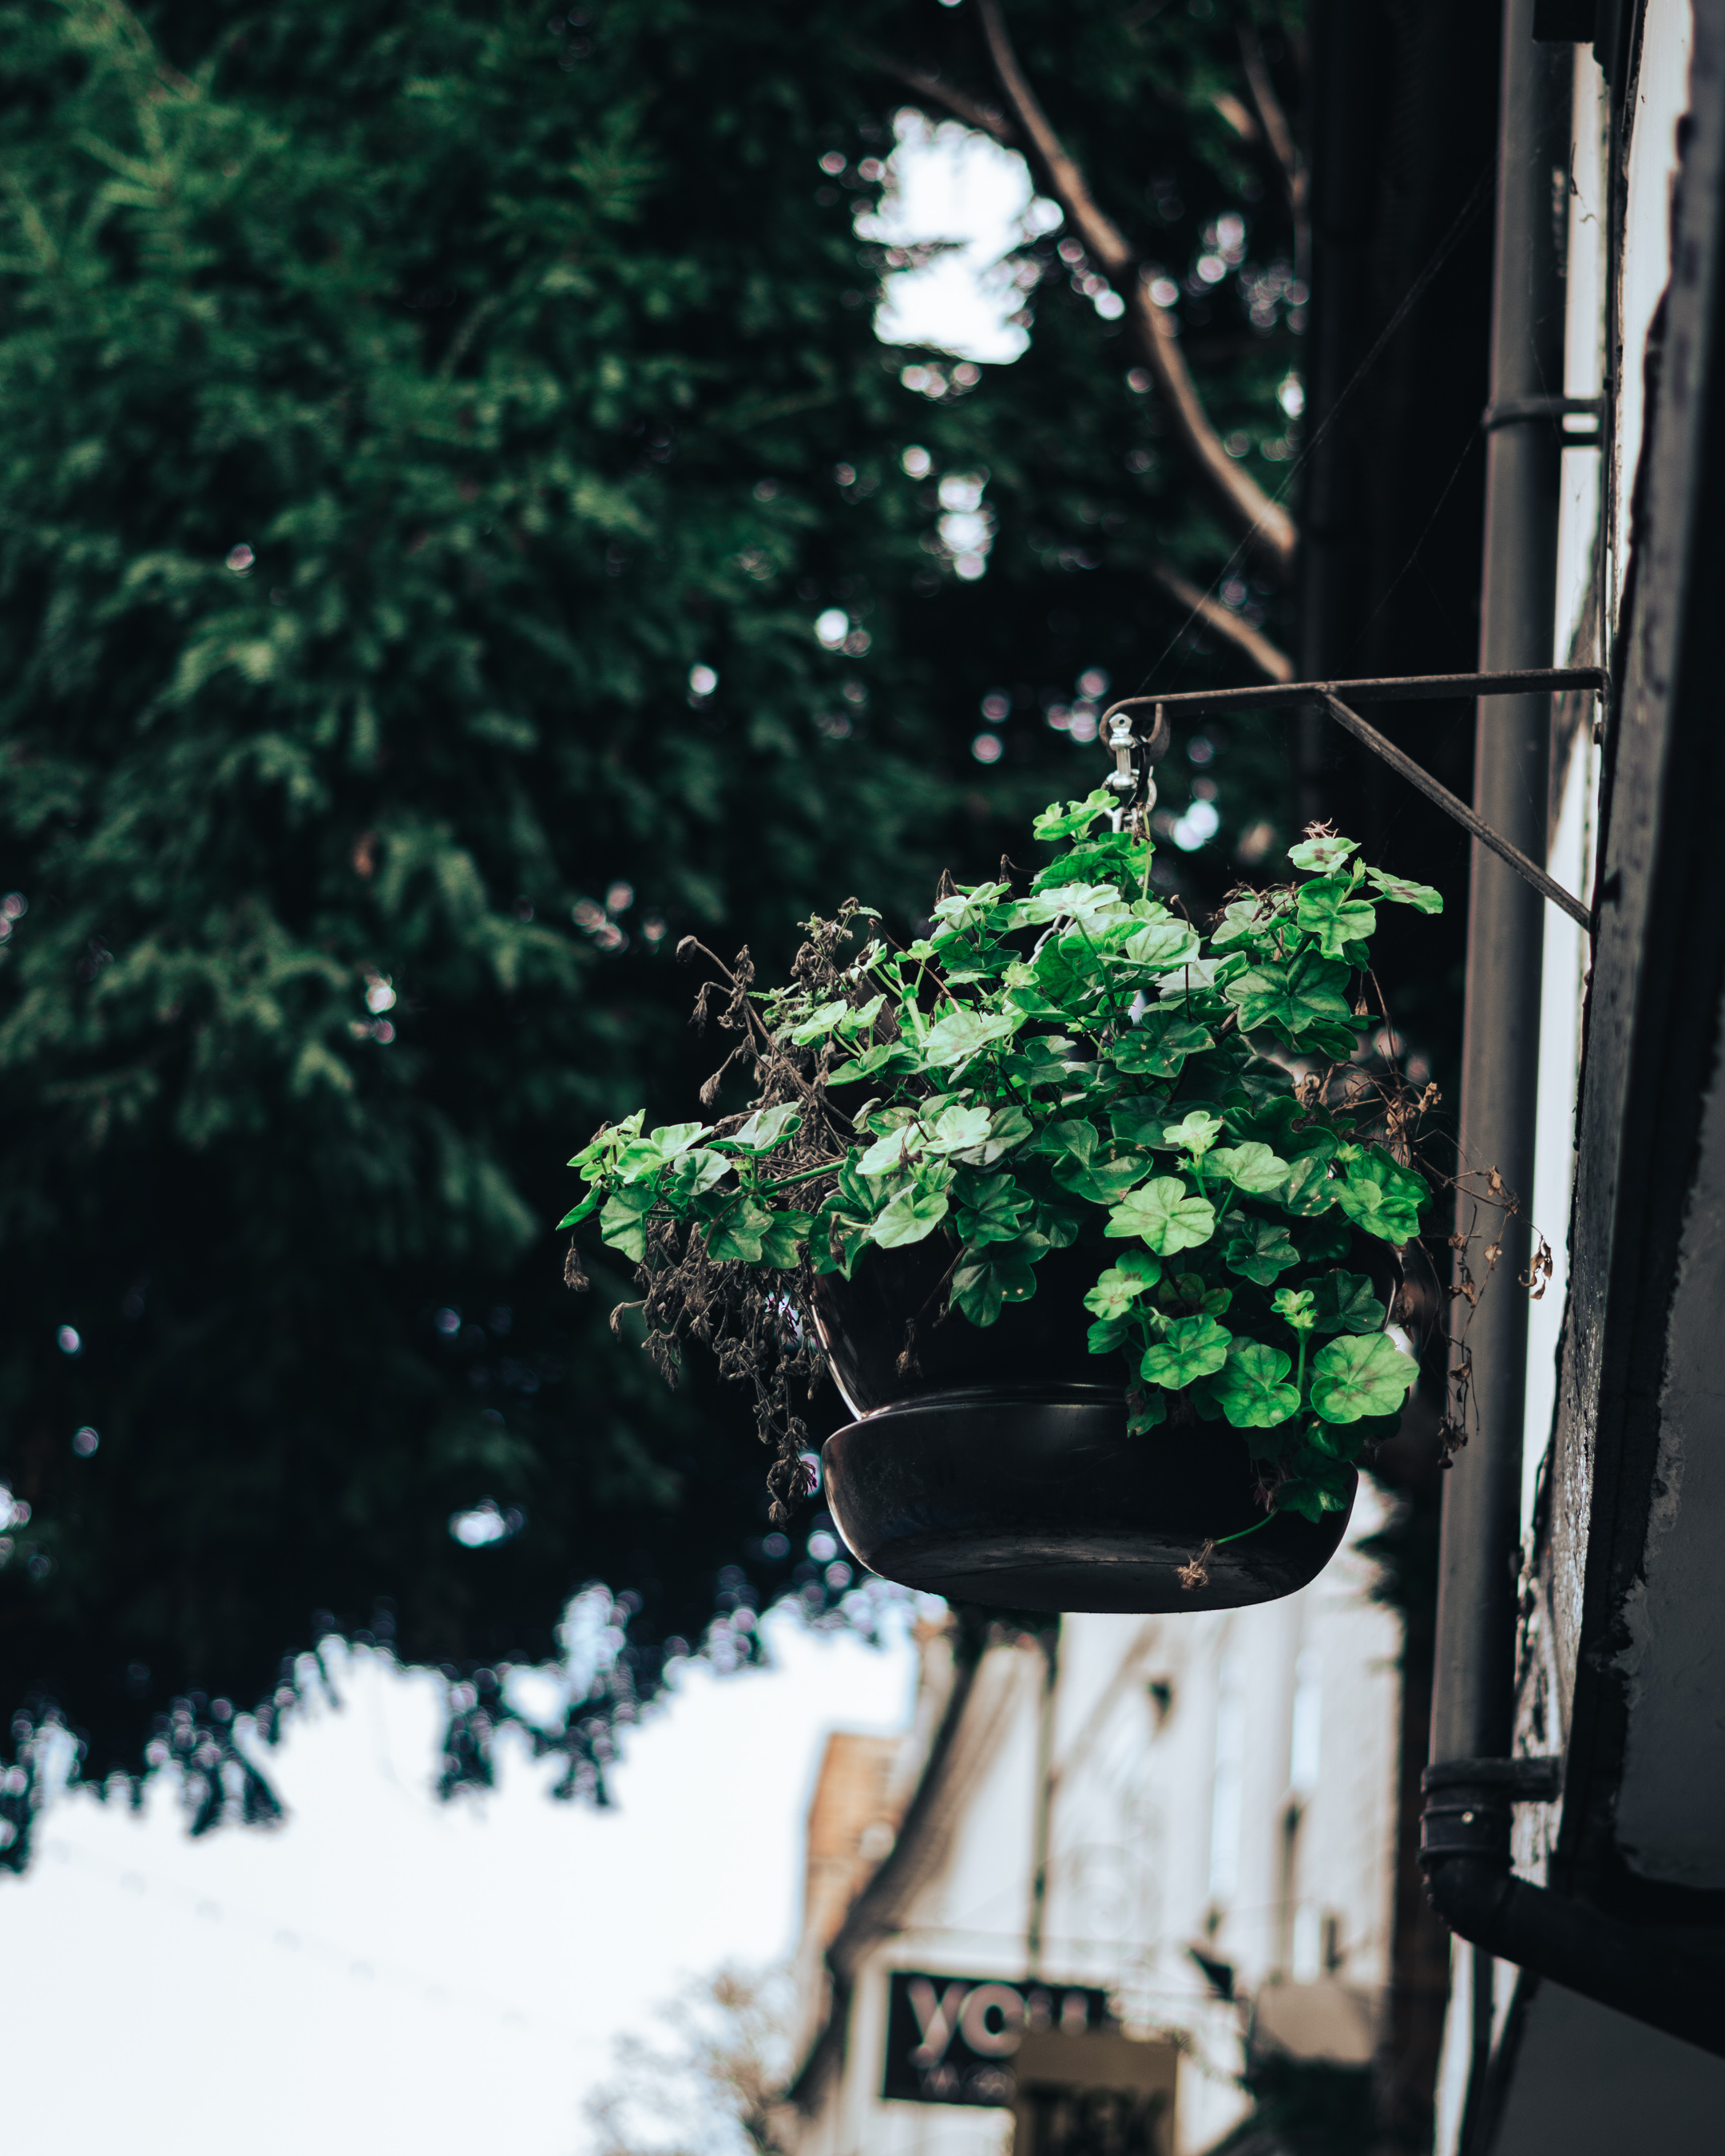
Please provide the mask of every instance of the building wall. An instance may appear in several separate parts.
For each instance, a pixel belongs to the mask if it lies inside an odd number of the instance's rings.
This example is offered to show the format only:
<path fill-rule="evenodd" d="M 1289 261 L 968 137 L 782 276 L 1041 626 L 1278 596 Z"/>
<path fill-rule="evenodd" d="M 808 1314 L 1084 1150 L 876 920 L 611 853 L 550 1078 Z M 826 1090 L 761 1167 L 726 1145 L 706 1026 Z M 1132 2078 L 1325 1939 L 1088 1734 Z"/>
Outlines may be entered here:
<path fill-rule="evenodd" d="M 1249 1610 L 1148 1618 L 1070 1614 L 1060 1625 L 1050 1751 L 1040 1745 L 1045 1663 L 1034 1642 L 993 1646 L 985 1659 L 1006 1674 L 989 1697 L 1008 1702 L 994 1738 L 962 1791 L 944 1851 L 858 1964 L 841 2064 L 796 2122 L 797 2156 L 1004 2156 L 1010 2135 L 1004 2111 L 885 2101 L 880 2097 L 888 1972 L 899 1967 L 1105 1987 L 1131 2032 L 1181 2031 L 1189 2041 L 1176 2107 L 1179 2156 L 1209 2148 L 1248 2109 L 1239 2081 L 1250 2014 L 1298 2031 L 1296 2041 L 1356 2066 L 1368 2061 L 1389 1970 L 1400 1628 L 1394 1614 L 1369 1599 L 1376 1568 L 1357 1546 L 1385 1519 L 1384 1500 L 1363 1488 L 1346 1546 L 1327 1572 L 1299 1594 Z M 1040 1804 L 1046 1803 L 1048 1862 L 1041 1955 L 1032 1968 L 1033 1881 Z M 1235 1999 L 1222 1999 L 1189 1948 L 1230 1974 Z"/>
<path fill-rule="evenodd" d="M 1567 195 L 1565 395 L 1606 397 L 1600 446 L 1568 448 L 1563 455 L 1553 664 L 1613 663 L 1630 585 L 1635 489 L 1658 356 L 1659 306 L 1671 275 L 1672 214 L 1694 33 L 1692 0 L 1644 0 L 1620 139 L 1611 143 L 1611 94 L 1588 46 L 1575 45 L 1571 164 Z M 1522 1456 L 1523 1539 L 1531 1605 L 1521 1641 L 1521 1745 L 1528 1752 L 1562 1752 L 1567 1743 L 1590 1496 L 1586 1475 L 1569 1476 L 1557 1518 L 1542 1503 L 1554 1442 L 1575 1168 L 1577 1082 L 1591 947 L 1583 931 L 1551 906 L 1545 916 L 1536 1175 L 1531 1214 L 1553 1252 L 1553 1279 L 1530 1314 Z M 1557 700 L 1548 862 L 1557 880 L 1584 896 L 1592 896 L 1599 819 L 1601 763 L 1590 699 Z M 1436 2156 L 1460 2150 L 1471 2058 L 1472 1949 L 1457 1942 L 1438 2097 Z M 1516 1864 L 1527 1877 L 1544 1880 L 1557 1807 L 1522 1806 L 1517 1811 Z M 1501 1962 L 1490 1973 L 1496 2037 L 1503 2035 L 1519 1972 Z M 1630 2025 L 1596 2009 L 1595 2050 Z"/>

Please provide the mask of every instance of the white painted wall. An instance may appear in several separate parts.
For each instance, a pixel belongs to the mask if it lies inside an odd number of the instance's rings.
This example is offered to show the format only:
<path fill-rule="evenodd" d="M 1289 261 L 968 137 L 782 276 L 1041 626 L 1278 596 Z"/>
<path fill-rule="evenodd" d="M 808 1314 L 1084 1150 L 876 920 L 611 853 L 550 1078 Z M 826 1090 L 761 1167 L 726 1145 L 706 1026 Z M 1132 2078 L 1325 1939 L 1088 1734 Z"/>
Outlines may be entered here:
<path fill-rule="evenodd" d="M 1327 1976 L 1379 1995 L 1389 1974 L 1399 1703 L 1399 1622 L 1368 1598 L 1375 1568 L 1355 1547 L 1385 1522 L 1385 1500 L 1363 1487 L 1347 1544 L 1326 1573 L 1300 1594 L 1248 1610 L 1147 1618 L 1075 1614 L 1063 1620 L 1055 1715 L 1043 1978 L 1107 1987 L 1134 2034 L 1178 2029 L 1192 2039 L 1177 2101 L 1178 2156 L 1209 2148 L 1247 2110 L 1239 2083 L 1245 2010 L 1215 2000 L 1187 1948 L 1194 1944 L 1235 1966 L 1245 1999 L 1270 1984 Z M 879 1948 L 859 1979 L 843 2076 L 801 2142 L 798 2156 L 1004 2156 L 1010 2133 L 1004 2112 L 880 2101 L 887 1972 L 895 1965 L 1024 1977 L 1035 1813 L 1040 1660 L 1032 1650 L 996 1649 L 1025 1662 L 1008 1734 L 968 1794 L 947 1863 L 925 1884 L 900 1933 Z M 1290 1862 L 1289 1808 L 1299 1809 Z M 1219 1811 L 1230 1846 L 1216 1843 Z"/>

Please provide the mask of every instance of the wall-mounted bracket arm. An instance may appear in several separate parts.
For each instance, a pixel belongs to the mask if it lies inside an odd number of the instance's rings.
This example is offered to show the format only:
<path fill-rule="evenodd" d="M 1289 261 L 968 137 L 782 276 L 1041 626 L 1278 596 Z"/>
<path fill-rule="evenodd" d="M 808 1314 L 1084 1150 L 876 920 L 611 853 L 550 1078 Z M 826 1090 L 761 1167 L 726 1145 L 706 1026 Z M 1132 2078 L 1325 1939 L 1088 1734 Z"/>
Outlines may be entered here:
<path fill-rule="evenodd" d="M 1111 742 L 1110 723 L 1117 714 L 1151 706 L 1158 711 L 1159 726 L 1178 709 L 1198 717 L 1216 709 L 1286 709 L 1317 706 L 1521 875 L 1541 895 L 1592 933 L 1594 916 L 1584 902 L 1551 878 L 1544 870 L 1486 824 L 1476 812 L 1343 701 L 1343 690 L 1368 702 L 1434 700 L 1579 689 L 1603 695 L 1609 678 L 1601 668 L 1564 668 L 1508 672 L 1374 678 L 1331 682 L 1317 681 L 1120 700 L 1104 712 L 1100 730 L 1105 742 Z"/>

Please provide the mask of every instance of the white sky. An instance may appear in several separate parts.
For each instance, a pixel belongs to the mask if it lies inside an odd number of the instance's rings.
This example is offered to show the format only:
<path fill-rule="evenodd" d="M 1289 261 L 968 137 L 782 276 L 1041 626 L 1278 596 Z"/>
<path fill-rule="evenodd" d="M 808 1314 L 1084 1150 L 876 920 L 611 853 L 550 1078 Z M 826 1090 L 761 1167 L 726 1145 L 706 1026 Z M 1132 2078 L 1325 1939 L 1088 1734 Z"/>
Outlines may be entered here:
<path fill-rule="evenodd" d="M 891 182 L 880 216 L 858 218 L 859 234 L 891 245 L 945 239 L 963 242 L 962 250 L 941 255 L 922 270 L 893 272 L 875 327 L 886 343 L 932 345 L 982 363 L 1005 363 L 1018 358 L 1029 344 L 1026 331 L 1008 320 L 1022 297 L 996 264 L 1030 233 L 1049 229 L 1061 220 L 1056 206 L 1034 196 L 1029 170 L 1022 156 L 952 121 L 932 128 L 922 115 L 906 109 L 896 121 L 896 146 L 888 161 Z"/>
<path fill-rule="evenodd" d="M 489 2146 L 516 2156 L 588 2156 L 583 2097 L 610 2072 L 612 2037 L 629 2029 L 653 2035 L 652 2012 L 690 1977 L 730 1959 L 762 1963 L 788 1950 L 798 1917 L 803 1810 L 827 1731 L 903 1727 L 913 1678 L 911 1649 L 808 1634 L 788 1615 L 769 1620 L 776 1668 L 724 1678 L 691 1664 L 668 1705 L 629 1738 L 609 1815 L 549 1800 L 552 1768 L 506 1745 L 500 1788 L 489 1798 L 440 1804 L 430 1792 L 443 1713 L 441 1681 L 361 1655 L 337 1666 L 341 1703 L 300 1716 L 269 1768 L 290 1817 L 272 1833 L 229 1830 L 191 1842 L 171 1785 L 159 1783 L 141 1816 L 75 1792 L 44 1814 L 35 1866 L 23 1881 L 0 1876 L 0 2059 L 8 2146 L 178 2156 L 196 2115 L 255 2156 L 466 2155 Z M 990 270 L 1024 233 L 1056 221 L 1034 198 L 1023 159 L 975 135 L 901 117 L 892 199 L 864 234 L 891 243 L 957 239 L 963 251 L 895 278 L 876 326 L 885 341 L 930 343 L 982 362 L 1012 361 L 1027 340 L 1007 319 L 1019 295 Z"/>
<path fill-rule="evenodd" d="M 913 1651 L 809 1633 L 788 1614 L 768 1620 L 776 1669 L 725 1677 L 687 1665 L 670 1705 L 630 1736 L 611 1813 L 550 1800 L 551 1768 L 511 1747 L 495 1794 L 441 1804 L 432 1794 L 444 1688 L 434 1675 L 398 1673 L 363 1651 L 337 1668 L 341 1707 L 318 1707 L 298 1720 L 270 1765 L 290 1818 L 273 1832 L 227 1829 L 193 1843 L 169 1787 L 159 1784 L 143 1816 L 75 1793 L 48 1809 L 33 1868 L 22 1881 L 0 1877 L 0 2060 L 8 2147 L 178 2156 L 194 2112 L 253 2156 L 465 2155 L 490 2147 L 519 2156 L 583 2156 L 593 2144 L 581 2112 L 586 2092 L 609 2074 L 611 2037 L 629 2028 L 655 2037 L 652 2012 L 685 1979 L 729 1959 L 762 1964 L 787 1951 L 798 1913 L 803 1815 L 826 1730 L 903 1727 L 913 1681 Z"/>

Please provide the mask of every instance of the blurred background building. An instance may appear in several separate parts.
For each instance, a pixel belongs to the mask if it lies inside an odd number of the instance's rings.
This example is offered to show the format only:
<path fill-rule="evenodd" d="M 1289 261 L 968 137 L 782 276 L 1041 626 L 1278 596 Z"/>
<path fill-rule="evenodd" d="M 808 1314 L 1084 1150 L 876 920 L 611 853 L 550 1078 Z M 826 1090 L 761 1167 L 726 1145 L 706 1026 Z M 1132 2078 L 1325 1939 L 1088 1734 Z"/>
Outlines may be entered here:
<path fill-rule="evenodd" d="M 797 2156 L 990 2156 L 1007 2145 L 1011 2061 L 1025 2029 L 1092 2030 L 1117 2017 L 1132 2035 L 1177 2040 L 1182 2050 L 1173 2147 L 1181 2156 L 1212 2147 L 1254 2108 L 1249 2086 L 1294 2083 L 1346 2128 L 1364 2120 L 1386 2023 L 1396 1833 L 1399 1622 L 1371 1594 L 1379 1568 L 1359 1544 L 1384 1525 L 1387 1505 L 1368 1491 L 1341 1556 L 1311 1588 L 1271 1605 L 1193 1616 L 1069 1615 L 1041 1635 L 997 1627 L 955 1660 L 955 1627 L 924 1624 L 919 1712 L 902 1741 L 834 1735 L 824 1753 L 809 1815 L 804 1919 L 797 1958 L 796 2070 L 786 2122 Z"/>

